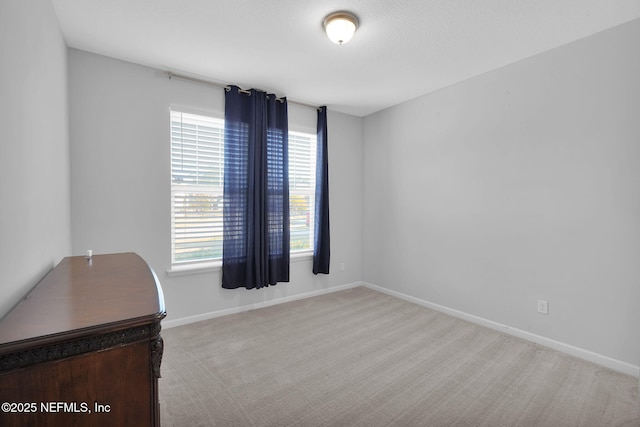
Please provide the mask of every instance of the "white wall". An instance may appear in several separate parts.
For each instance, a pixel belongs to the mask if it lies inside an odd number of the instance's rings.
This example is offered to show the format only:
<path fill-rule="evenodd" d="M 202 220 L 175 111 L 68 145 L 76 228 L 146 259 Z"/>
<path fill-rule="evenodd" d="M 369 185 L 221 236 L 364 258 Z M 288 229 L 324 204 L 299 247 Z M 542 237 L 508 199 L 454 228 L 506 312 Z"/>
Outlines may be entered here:
<path fill-rule="evenodd" d="M 170 80 L 160 71 L 76 50 L 69 50 L 70 81 L 72 234 L 73 252 L 78 256 L 90 248 L 96 253 L 135 251 L 147 260 L 158 275 L 164 289 L 168 315 L 170 321 L 298 296 L 356 282 L 361 279 L 362 211 L 362 119 L 329 111 L 330 203 L 331 210 L 332 256 L 331 274 L 314 276 L 311 272 L 311 259 L 293 260 L 291 267 L 291 282 L 259 290 L 226 290 L 221 288 L 219 271 L 180 276 L 168 276 L 164 273 L 170 266 L 170 185 L 169 108 L 173 105 L 224 115 L 224 94 L 222 89 L 177 79 Z M 316 131 L 316 110 L 290 104 L 290 128 L 300 127 Z M 340 271 L 340 263 L 345 263 L 345 271 Z"/>
<path fill-rule="evenodd" d="M 637 330 L 640 320 L 640 67 L 640 20 L 527 59 L 364 118 L 364 281 L 401 293 L 587 350 L 636 366 L 640 363 L 640 343 Z M 537 314 L 537 299 L 549 299 L 550 315 Z"/>
<path fill-rule="evenodd" d="M 53 266 L 70 253 L 69 155 L 66 48 L 50 0 L 1 0 L 0 5 L 0 128 L 2 132 L 0 138 L 0 236 L 0 318 L 10 310 Z"/>

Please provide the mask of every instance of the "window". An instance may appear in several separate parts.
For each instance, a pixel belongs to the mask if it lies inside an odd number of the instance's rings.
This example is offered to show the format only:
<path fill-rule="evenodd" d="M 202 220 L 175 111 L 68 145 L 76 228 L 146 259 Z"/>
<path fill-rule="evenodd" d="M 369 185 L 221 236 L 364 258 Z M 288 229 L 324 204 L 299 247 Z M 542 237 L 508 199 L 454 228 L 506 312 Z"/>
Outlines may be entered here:
<path fill-rule="evenodd" d="M 171 239 L 172 265 L 194 262 L 222 259 L 224 156 L 224 120 L 172 110 L 170 119 L 171 123 Z M 290 224 L 291 252 L 313 249 L 313 234 L 315 195 L 316 134 L 289 131 Z"/>
<path fill-rule="evenodd" d="M 290 230 L 290 252 L 313 249 L 315 201 L 316 155 L 316 135 L 289 131 L 289 152 Z"/>
<path fill-rule="evenodd" d="M 172 263 L 177 263 L 215 259 L 222 257 L 222 211 L 224 151 L 224 121 L 219 119 L 172 111 L 171 116 L 171 203 L 172 229 Z"/>

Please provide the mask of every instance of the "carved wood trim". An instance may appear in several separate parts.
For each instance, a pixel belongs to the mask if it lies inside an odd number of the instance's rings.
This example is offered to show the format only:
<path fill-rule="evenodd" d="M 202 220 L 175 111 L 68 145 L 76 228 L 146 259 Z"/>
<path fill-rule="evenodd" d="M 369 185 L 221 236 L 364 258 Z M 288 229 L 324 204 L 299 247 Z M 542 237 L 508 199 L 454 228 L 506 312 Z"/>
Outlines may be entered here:
<path fill-rule="evenodd" d="M 163 354 L 164 347 L 164 343 L 161 335 L 157 335 L 159 336 L 152 342 L 151 349 L 151 358 L 153 370 L 154 374 L 156 378 L 161 378 L 160 366 Z"/>
<path fill-rule="evenodd" d="M 95 351 L 105 350 L 114 347 L 145 340 L 158 339 L 161 327 L 159 322 L 144 325 L 107 333 L 101 335 L 85 337 L 25 350 L 18 351 L 0 356 L 0 374 L 33 365 L 62 359 Z M 160 350 L 160 359 L 162 356 L 162 350 Z M 158 374 L 159 372 L 159 360 L 158 362 Z M 154 373 L 155 371 L 155 360 L 154 362 Z"/>

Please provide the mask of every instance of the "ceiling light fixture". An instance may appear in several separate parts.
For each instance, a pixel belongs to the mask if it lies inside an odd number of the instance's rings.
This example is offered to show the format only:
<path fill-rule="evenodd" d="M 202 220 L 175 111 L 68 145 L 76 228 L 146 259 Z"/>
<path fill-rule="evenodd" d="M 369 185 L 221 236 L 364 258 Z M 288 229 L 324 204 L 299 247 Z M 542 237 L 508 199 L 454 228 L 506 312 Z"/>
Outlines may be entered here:
<path fill-rule="evenodd" d="M 356 16 L 349 12 L 341 11 L 332 13 L 324 19 L 323 24 L 325 30 L 330 40 L 335 43 L 341 45 L 348 42 L 353 36 L 358 26 L 358 20 Z"/>

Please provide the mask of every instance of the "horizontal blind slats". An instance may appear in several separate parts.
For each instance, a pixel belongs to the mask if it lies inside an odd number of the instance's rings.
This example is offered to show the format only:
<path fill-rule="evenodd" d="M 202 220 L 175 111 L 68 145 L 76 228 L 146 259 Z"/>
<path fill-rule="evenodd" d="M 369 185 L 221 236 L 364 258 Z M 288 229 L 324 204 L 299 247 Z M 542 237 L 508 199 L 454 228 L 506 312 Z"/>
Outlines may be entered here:
<path fill-rule="evenodd" d="M 222 201 L 224 170 L 224 128 L 223 121 L 207 117 L 172 111 L 171 116 L 172 225 L 172 257 L 174 263 L 221 258 L 222 253 Z"/>
<path fill-rule="evenodd" d="M 315 202 L 315 179 L 316 139 L 315 135 L 289 132 L 289 175 L 290 197 L 290 244 L 291 251 L 313 249 L 313 233 Z"/>

